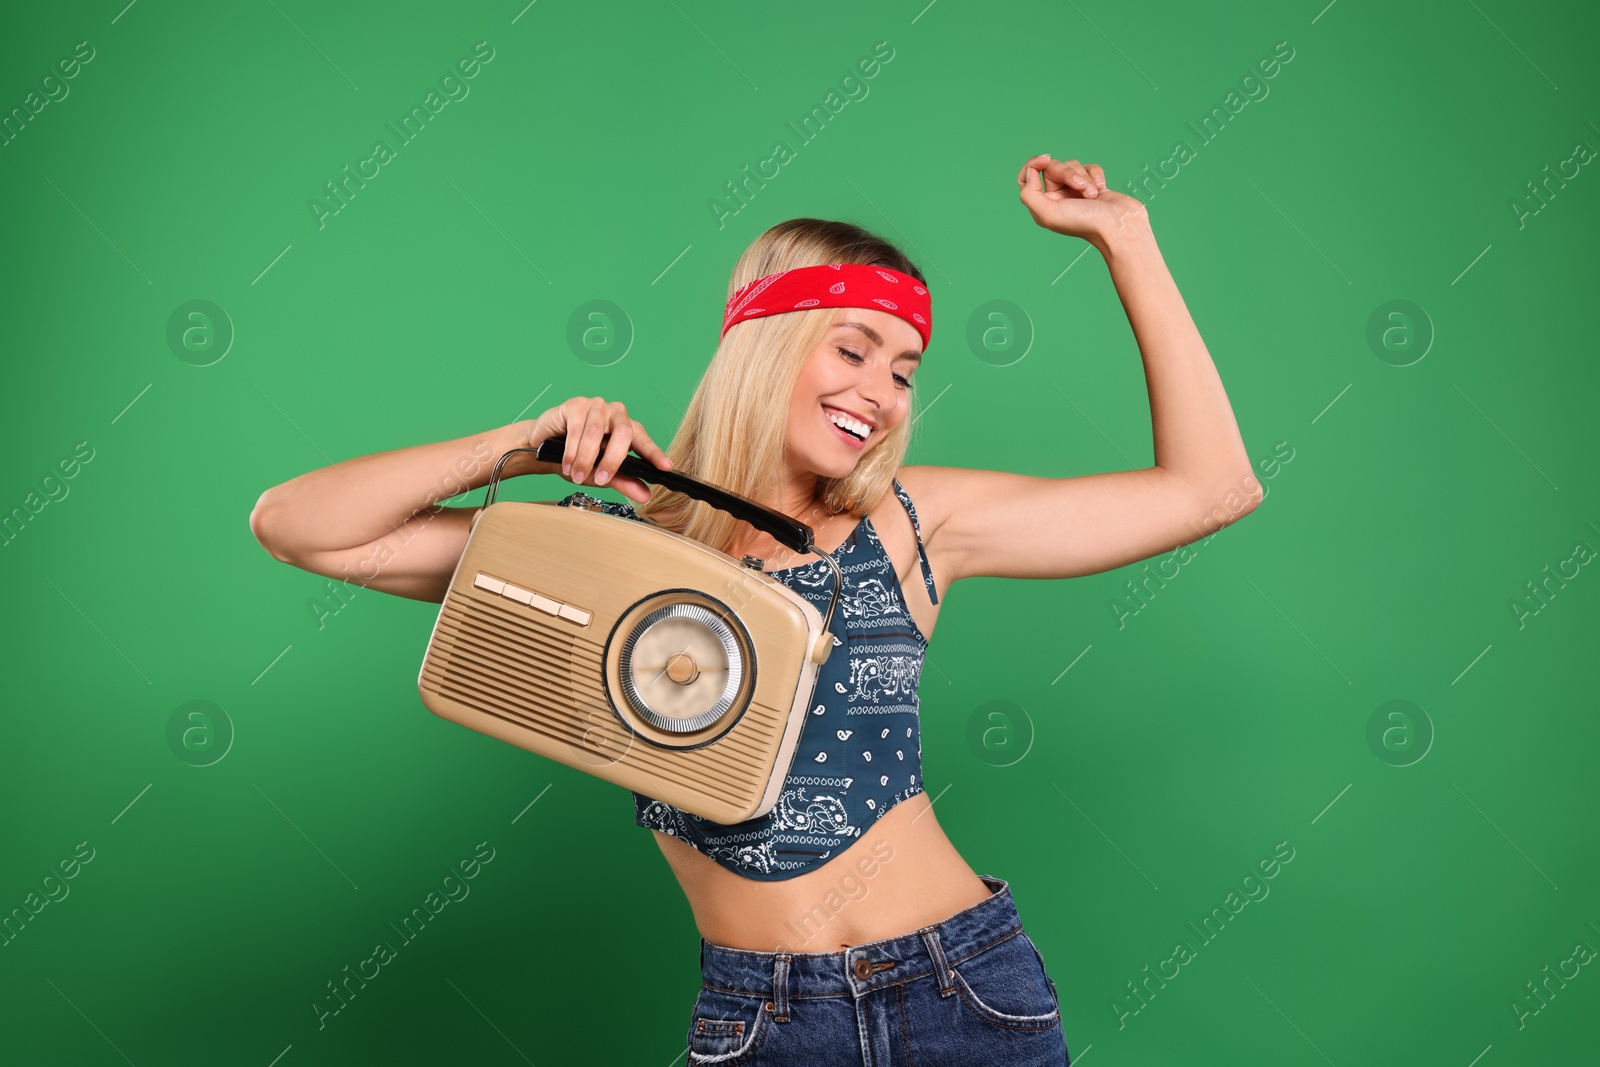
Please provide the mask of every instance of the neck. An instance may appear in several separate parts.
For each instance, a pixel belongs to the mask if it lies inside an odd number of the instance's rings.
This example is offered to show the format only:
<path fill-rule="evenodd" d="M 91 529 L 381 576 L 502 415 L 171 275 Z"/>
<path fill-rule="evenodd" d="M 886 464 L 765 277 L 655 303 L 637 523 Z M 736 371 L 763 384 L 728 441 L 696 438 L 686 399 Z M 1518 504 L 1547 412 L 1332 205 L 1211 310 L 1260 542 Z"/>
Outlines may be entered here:
<path fill-rule="evenodd" d="M 758 499 L 765 506 L 811 526 L 814 531 L 829 518 L 820 508 L 817 496 L 820 477 L 814 473 L 800 472 L 786 466 L 775 491 Z M 747 525 L 741 525 L 741 529 L 729 551 L 735 558 L 745 553 L 756 554 L 771 561 L 792 562 L 801 557 L 778 544 L 770 536 Z"/>
<path fill-rule="evenodd" d="M 770 508 L 811 525 L 821 516 L 817 504 L 817 494 L 821 478 L 817 474 L 786 469 L 780 478 L 776 493 L 767 495 L 762 502 Z"/>

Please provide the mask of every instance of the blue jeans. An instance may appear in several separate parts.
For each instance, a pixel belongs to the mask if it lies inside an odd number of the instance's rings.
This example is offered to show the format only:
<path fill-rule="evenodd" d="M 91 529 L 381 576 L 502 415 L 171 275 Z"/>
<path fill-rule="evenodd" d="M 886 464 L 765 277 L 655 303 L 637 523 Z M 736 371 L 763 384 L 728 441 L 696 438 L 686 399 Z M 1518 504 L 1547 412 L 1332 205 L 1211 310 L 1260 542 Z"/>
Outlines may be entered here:
<path fill-rule="evenodd" d="M 700 938 L 703 985 L 695 1003 L 688 1036 L 688 1065 L 775 1067 L 853 1065 L 868 1067 L 1005 1064 L 1009 1067 L 1064 1067 L 1069 1063 L 1055 986 L 1036 947 L 1024 932 L 1006 881 L 980 874 L 992 896 L 922 930 L 829 953 L 769 953 L 720 946 Z"/>

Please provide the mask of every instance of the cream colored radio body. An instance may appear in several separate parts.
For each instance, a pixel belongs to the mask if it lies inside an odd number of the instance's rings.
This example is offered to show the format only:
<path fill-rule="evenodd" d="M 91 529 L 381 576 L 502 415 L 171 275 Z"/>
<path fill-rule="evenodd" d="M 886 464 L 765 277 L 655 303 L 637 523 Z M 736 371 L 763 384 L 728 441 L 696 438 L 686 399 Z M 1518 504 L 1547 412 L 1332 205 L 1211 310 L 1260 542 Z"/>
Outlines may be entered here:
<path fill-rule="evenodd" d="M 629 518 L 552 502 L 492 502 L 496 477 L 474 522 L 428 642 L 417 684 L 423 705 L 434 714 L 719 823 L 735 824 L 771 810 L 793 761 L 819 670 L 834 645 L 830 626 L 840 586 L 837 580 L 827 619 L 800 594 L 759 570 L 760 560 L 740 561 L 686 536 Z M 773 533 L 825 558 L 841 581 L 836 561 L 812 546 L 809 528 L 751 502 L 629 457 L 619 472 L 665 482 L 753 520 L 779 519 Z"/>

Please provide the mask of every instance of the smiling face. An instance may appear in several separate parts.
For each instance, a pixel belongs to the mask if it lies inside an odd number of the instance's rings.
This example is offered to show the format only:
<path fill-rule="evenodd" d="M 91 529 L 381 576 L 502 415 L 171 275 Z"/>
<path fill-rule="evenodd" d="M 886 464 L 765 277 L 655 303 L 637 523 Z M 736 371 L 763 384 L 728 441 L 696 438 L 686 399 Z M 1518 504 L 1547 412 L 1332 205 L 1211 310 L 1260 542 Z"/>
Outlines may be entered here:
<path fill-rule="evenodd" d="M 909 385 L 923 349 L 921 336 L 911 324 L 880 309 L 842 308 L 835 310 L 835 324 L 803 366 L 791 397 L 786 438 L 786 459 L 792 469 L 812 472 L 827 478 L 841 478 L 849 474 L 863 456 L 909 415 Z M 864 442 L 837 426 L 834 419 L 841 419 L 857 433 L 865 432 Z"/>

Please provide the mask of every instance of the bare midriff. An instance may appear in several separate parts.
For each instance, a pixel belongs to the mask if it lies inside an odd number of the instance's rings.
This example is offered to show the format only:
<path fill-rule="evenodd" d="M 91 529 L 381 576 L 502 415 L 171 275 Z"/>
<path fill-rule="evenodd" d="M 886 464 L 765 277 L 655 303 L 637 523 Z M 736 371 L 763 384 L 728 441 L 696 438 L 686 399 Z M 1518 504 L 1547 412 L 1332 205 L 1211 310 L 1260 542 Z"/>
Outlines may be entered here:
<path fill-rule="evenodd" d="M 843 850 L 819 867 L 782 881 L 747 879 L 665 832 L 653 831 L 690 904 L 700 935 L 716 945 L 767 952 L 827 952 L 909 933 L 942 920 L 991 896 L 990 889 L 960 856 L 936 820 L 929 795 L 920 792 L 894 805 Z"/>

